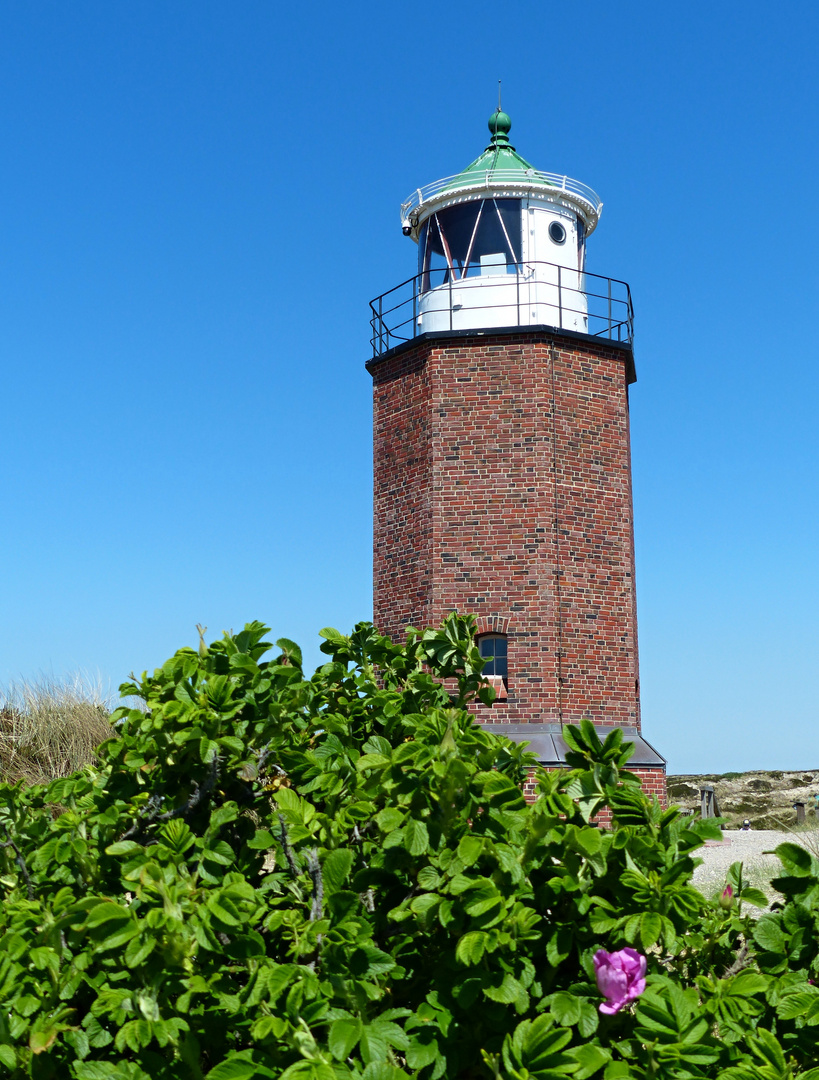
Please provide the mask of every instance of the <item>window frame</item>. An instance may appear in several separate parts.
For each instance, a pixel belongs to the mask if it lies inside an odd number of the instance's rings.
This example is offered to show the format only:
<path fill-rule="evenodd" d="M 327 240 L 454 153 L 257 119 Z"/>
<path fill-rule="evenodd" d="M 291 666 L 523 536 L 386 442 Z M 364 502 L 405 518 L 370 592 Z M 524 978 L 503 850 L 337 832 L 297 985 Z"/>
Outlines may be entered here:
<path fill-rule="evenodd" d="M 482 674 L 487 677 L 500 677 L 503 681 L 504 685 L 508 690 L 508 635 L 496 632 L 489 632 L 476 636 L 476 644 L 482 657 L 486 659 L 487 663 L 482 670 Z M 501 641 L 505 644 L 502 656 L 495 653 L 487 653 L 483 652 L 483 646 L 494 641 Z M 496 670 L 500 666 L 503 670 Z M 498 665 L 498 661 L 502 662 Z"/>

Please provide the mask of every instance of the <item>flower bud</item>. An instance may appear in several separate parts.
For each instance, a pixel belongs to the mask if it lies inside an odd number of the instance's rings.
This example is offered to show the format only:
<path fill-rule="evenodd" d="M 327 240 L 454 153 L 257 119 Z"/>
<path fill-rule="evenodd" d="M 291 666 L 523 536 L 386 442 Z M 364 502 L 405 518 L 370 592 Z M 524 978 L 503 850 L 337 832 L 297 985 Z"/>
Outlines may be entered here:
<path fill-rule="evenodd" d="M 725 910 L 729 910 L 732 908 L 734 901 L 734 892 L 732 886 L 727 883 L 719 899 L 720 907 Z"/>

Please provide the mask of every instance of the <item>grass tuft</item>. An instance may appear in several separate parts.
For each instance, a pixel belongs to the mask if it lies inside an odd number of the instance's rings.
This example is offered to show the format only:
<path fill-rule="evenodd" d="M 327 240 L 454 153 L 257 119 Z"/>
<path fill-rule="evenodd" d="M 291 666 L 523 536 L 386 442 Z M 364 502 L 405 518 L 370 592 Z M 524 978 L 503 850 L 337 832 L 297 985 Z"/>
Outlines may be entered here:
<path fill-rule="evenodd" d="M 72 773 L 93 760 L 98 745 L 114 733 L 110 722 L 111 704 L 99 685 L 80 675 L 67 679 L 42 676 L 34 680 L 19 680 L 0 689 L 0 780 L 9 784 L 22 779 L 26 784 L 43 783 Z"/>

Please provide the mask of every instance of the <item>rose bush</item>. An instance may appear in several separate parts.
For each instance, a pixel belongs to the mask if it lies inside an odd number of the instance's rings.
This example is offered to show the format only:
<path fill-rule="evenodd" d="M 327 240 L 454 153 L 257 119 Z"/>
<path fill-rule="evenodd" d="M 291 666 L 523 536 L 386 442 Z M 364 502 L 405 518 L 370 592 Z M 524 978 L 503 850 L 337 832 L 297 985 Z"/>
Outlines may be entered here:
<path fill-rule="evenodd" d="M 292 641 L 269 645 L 258 622 L 196 651 L 182 648 L 162 668 L 122 688 L 147 706 L 115 713 L 118 735 L 103 746 L 97 765 L 43 787 L 0 786 L 0 1071 L 9 1078 L 155 1080 L 376 1080 L 477 1078 L 519 1080 L 724 1077 L 728 1080 L 818 1079 L 819 863 L 799 847 L 780 845 L 782 903 L 755 919 L 767 899 L 747 887 L 738 865 L 729 874 L 731 905 L 707 900 L 690 884 L 697 850 L 716 826 L 659 809 L 625 768 L 631 750 L 616 731 L 602 744 L 589 723 L 566 729 L 570 769 L 538 775 L 539 798 L 527 806 L 519 786 L 534 762 L 524 749 L 475 725 L 466 706 L 477 695 L 488 701 L 471 619 L 451 616 L 440 630 L 412 631 L 400 647 L 361 623 L 350 636 L 324 630 L 327 663 L 308 679 Z M 595 828 L 595 814 L 610 806 L 612 830 Z"/>

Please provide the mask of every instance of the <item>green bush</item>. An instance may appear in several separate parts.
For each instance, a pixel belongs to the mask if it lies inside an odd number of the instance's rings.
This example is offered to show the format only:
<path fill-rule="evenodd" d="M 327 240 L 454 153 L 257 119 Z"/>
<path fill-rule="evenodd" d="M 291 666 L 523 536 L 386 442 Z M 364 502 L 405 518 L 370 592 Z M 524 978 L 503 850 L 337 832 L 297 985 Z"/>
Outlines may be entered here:
<path fill-rule="evenodd" d="M 720 903 L 709 903 L 690 883 L 696 849 L 717 827 L 658 808 L 625 769 L 630 750 L 615 731 L 602 745 L 588 722 L 566 730 L 571 770 L 538 774 L 539 798 L 527 806 L 519 786 L 535 762 L 522 748 L 475 725 L 465 705 L 477 695 L 488 702 L 471 620 L 452 616 L 439 631 L 412 632 L 399 648 L 362 623 L 350 637 L 324 630 L 327 664 L 305 680 L 298 647 L 281 639 L 272 660 L 260 623 L 197 651 L 183 649 L 152 675 L 122 690 L 147 702 L 147 712 L 121 708 L 115 716 L 120 736 L 102 746 L 98 765 L 43 787 L 0 786 L 0 1064 L 9 1078 L 180 1080 L 473 1078 L 521 1080 L 724 1077 L 731 1080 L 819 1079 L 816 1033 L 819 1022 L 819 861 L 791 843 L 779 847 L 784 873 L 773 883 L 787 903 L 754 922 L 747 904 L 766 906 L 765 897 L 747 888 L 736 865 Z M 595 968 L 611 964 L 624 955 L 648 976 L 603 999 Z M 596 829 L 593 818 L 606 805 L 613 811 L 612 831 Z"/>

